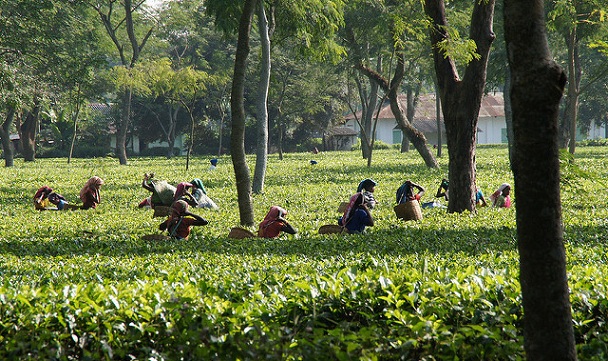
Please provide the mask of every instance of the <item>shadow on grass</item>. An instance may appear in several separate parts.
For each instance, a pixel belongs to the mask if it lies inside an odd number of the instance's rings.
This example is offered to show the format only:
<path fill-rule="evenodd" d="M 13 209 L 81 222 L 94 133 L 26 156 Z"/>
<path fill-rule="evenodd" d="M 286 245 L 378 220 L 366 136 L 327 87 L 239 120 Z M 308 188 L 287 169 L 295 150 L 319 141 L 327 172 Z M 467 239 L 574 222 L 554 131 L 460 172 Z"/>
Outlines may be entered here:
<path fill-rule="evenodd" d="M 0 242 L 0 254 L 10 254 L 20 257 L 47 257 L 93 255 L 101 255 L 110 257 L 143 256 L 148 254 L 203 253 L 213 253 L 225 255 L 274 256 L 287 256 L 294 255 L 313 259 L 356 254 L 369 254 L 379 256 L 396 257 L 419 253 L 449 254 L 460 253 L 475 255 L 484 253 L 516 250 L 515 231 L 506 227 L 498 228 L 484 228 L 456 230 L 445 230 L 398 227 L 393 227 L 374 231 L 363 235 L 336 235 L 300 234 L 295 237 L 284 235 L 277 239 L 230 239 L 226 237 L 210 237 L 197 233 L 189 240 L 166 240 L 148 241 L 140 239 L 140 235 L 121 236 L 114 234 L 99 234 L 85 231 L 80 235 L 71 234 L 45 238 L 27 237 L 15 240 L 11 239 Z"/>

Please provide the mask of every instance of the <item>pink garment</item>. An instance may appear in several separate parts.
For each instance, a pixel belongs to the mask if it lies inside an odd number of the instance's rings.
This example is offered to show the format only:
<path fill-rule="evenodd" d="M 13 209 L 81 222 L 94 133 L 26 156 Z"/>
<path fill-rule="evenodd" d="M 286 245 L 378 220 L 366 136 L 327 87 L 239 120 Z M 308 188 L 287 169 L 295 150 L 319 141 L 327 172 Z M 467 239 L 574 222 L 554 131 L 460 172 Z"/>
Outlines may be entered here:
<path fill-rule="evenodd" d="M 262 222 L 259 225 L 258 236 L 268 238 L 273 238 L 279 235 L 280 231 L 283 227 L 284 223 L 278 218 L 285 216 L 288 212 L 286 210 L 278 206 L 272 206 Z"/>
<path fill-rule="evenodd" d="M 365 198 L 362 193 L 358 192 L 351 196 L 349 203 L 342 217 L 342 225 L 343 225 L 347 224 L 350 217 L 352 217 L 356 209 L 360 206 L 365 203 Z"/>
<path fill-rule="evenodd" d="M 187 189 L 192 187 L 192 184 L 187 182 L 182 182 L 177 185 L 176 190 L 174 197 L 174 202 L 180 199 L 184 194 L 187 190 Z"/>

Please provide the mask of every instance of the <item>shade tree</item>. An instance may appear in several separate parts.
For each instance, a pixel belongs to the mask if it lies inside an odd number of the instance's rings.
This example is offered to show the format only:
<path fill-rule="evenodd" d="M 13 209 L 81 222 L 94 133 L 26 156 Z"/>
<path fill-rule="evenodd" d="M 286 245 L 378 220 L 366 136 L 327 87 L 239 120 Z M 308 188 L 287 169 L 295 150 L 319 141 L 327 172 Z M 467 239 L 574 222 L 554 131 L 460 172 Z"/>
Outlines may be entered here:
<path fill-rule="evenodd" d="M 527 360 L 558 360 L 571 361 L 577 359 L 566 269 L 566 253 L 564 245 L 560 191 L 560 161 L 558 141 L 558 121 L 559 105 L 567 79 L 564 71 L 554 60 L 549 49 L 544 18 L 544 0 L 505 0 L 504 16 L 505 22 L 505 36 L 511 73 L 511 94 L 513 114 L 514 142 L 512 162 L 517 200 L 516 218 L 518 247 L 520 258 L 520 281 L 524 314 L 524 347 Z"/>
<path fill-rule="evenodd" d="M 495 0 L 475 2 L 470 21 L 469 38 L 461 42 L 457 32 L 449 26 L 445 2 L 441 0 L 425 0 L 425 12 L 431 20 L 430 35 L 438 87 L 440 91 L 441 103 L 446 131 L 449 161 L 450 200 L 448 204 L 448 212 L 475 211 L 476 173 L 476 164 L 475 160 L 478 116 L 485 85 L 487 63 L 491 45 L 495 37 L 492 28 Z M 456 63 L 457 58 L 465 58 L 464 74 L 461 79 Z"/>

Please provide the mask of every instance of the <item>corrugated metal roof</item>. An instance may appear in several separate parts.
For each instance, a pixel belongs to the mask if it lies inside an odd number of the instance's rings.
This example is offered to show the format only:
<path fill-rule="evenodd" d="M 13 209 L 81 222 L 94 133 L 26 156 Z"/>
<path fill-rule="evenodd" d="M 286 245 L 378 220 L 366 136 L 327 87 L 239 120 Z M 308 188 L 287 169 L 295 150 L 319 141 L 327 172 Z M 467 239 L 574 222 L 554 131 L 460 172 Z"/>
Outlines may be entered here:
<path fill-rule="evenodd" d="M 328 131 L 328 135 L 341 136 L 354 136 L 358 135 L 357 131 L 349 127 L 334 127 Z"/>
<path fill-rule="evenodd" d="M 482 102 L 479 114 L 479 117 L 504 117 L 504 99 L 502 91 L 488 94 L 482 98 Z M 419 129 L 416 120 L 436 120 L 436 99 L 435 94 L 420 95 L 414 118 L 414 125 L 418 130 L 425 131 L 420 128 Z M 387 101 L 379 113 L 378 119 L 394 119 L 394 116 L 390 108 L 390 105 Z M 398 98 L 403 110 L 407 109 L 407 96 L 403 94 Z M 353 118 L 352 113 L 346 116 L 346 119 L 349 120 Z M 361 111 L 357 112 L 357 116 L 360 117 Z"/>

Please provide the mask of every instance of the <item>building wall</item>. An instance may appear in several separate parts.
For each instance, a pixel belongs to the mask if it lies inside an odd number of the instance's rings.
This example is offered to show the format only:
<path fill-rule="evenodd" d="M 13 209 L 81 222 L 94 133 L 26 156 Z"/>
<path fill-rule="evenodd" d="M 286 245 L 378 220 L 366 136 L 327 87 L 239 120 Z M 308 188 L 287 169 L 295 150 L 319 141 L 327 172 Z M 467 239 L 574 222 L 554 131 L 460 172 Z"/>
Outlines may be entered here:
<path fill-rule="evenodd" d="M 478 134 L 478 144 L 489 144 L 506 143 L 506 124 L 503 116 L 498 118 L 480 118 L 478 122 L 478 129 L 482 130 Z M 402 132 L 398 129 L 395 129 L 396 125 L 396 121 L 391 119 L 383 119 L 378 121 L 376 129 L 376 139 L 389 144 L 401 144 Z M 437 131 L 431 132 L 424 132 L 428 144 L 433 145 L 437 145 Z M 359 133 L 359 127 L 357 123 L 353 121 L 349 121 L 346 125 Z M 445 145 L 446 139 L 445 132 L 441 140 Z M 397 137 L 396 132 L 401 133 Z"/>
<path fill-rule="evenodd" d="M 506 132 L 506 122 L 505 117 L 482 117 L 478 119 L 477 144 L 504 144 L 508 142 Z M 380 119 L 376 128 L 376 139 L 389 144 L 400 144 L 402 137 L 395 132 L 402 133 L 396 128 L 396 121 L 392 119 Z M 592 124 L 588 134 L 582 134 L 577 131 L 577 140 L 606 138 L 607 132 L 605 125 L 599 126 Z M 432 132 L 424 132 L 428 144 L 437 145 L 437 131 Z M 346 122 L 346 126 L 359 132 L 359 125 L 353 120 Z M 445 133 L 442 138 L 442 143 L 446 143 Z"/>
<path fill-rule="evenodd" d="M 508 141 L 506 137 L 506 122 L 504 117 L 485 117 L 478 120 L 477 144 L 494 144 L 507 143 Z"/>

